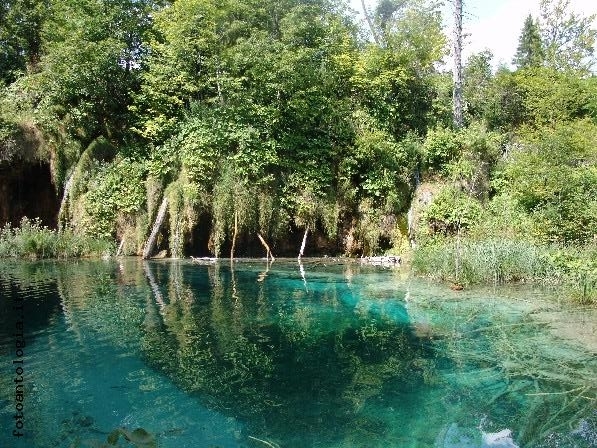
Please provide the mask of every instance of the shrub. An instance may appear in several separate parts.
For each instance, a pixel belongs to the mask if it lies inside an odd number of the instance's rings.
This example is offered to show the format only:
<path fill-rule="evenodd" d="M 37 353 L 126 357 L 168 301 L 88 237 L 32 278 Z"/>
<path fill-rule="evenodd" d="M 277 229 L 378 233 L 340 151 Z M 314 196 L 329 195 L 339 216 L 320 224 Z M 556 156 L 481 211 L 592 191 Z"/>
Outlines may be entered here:
<path fill-rule="evenodd" d="M 535 221 L 538 235 L 542 240 L 563 243 L 586 243 L 595 239 L 597 224 L 597 153 L 595 149 L 597 144 L 597 126 L 589 121 L 578 121 L 543 129 L 541 133 L 535 133 L 525 136 L 523 144 L 513 152 L 502 173 L 503 179 L 502 190 L 513 196 L 521 206 Z"/>
<path fill-rule="evenodd" d="M 456 187 L 450 186 L 440 191 L 424 214 L 424 220 L 429 227 L 431 234 L 453 235 L 466 230 L 475 224 L 482 210 L 481 205 L 477 200 L 469 196 Z"/>
<path fill-rule="evenodd" d="M 119 214 L 131 216 L 135 214 L 141 210 L 146 200 L 146 194 L 144 177 L 146 168 L 140 163 L 125 158 L 114 163 L 101 166 L 98 173 L 89 183 L 89 190 L 82 198 L 84 206 L 82 214 L 79 218 L 83 229 L 88 235 L 95 235 L 108 239 L 114 236 L 116 230 L 117 218 Z"/>
<path fill-rule="evenodd" d="M 457 133 L 449 129 L 443 128 L 438 128 L 429 131 L 423 145 L 424 160 L 427 168 L 433 171 L 441 171 L 446 164 L 456 159 L 460 150 L 460 146 Z"/>

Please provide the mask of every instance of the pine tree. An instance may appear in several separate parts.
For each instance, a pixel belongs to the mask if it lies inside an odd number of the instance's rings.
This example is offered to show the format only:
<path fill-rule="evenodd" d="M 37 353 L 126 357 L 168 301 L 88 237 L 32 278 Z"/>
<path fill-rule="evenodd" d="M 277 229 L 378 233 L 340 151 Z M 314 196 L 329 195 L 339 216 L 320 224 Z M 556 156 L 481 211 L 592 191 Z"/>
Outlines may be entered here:
<path fill-rule="evenodd" d="M 512 62 L 520 69 L 539 66 L 544 62 L 544 54 L 540 32 L 538 24 L 533 19 L 531 15 L 529 14 L 524 23 L 519 40 L 517 51 Z"/>

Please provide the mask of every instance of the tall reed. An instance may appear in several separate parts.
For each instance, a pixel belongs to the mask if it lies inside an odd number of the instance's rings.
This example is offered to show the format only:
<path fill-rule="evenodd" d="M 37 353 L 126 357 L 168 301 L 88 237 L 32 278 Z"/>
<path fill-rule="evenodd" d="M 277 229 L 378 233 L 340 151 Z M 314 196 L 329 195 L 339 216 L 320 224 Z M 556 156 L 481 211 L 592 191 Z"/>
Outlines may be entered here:
<path fill-rule="evenodd" d="M 563 286 L 568 297 L 582 304 L 597 303 L 597 247 L 563 247 L 539 244 L 526 240 L 454 238 L 442 238 L 421 246 L 415 250 L 412 260 L 412 269 L 415 274 L 462 285 L 522 282 L 531 282 Z"/>
<path fill-rule="evenodd" d="M 550 283 L 559 283 L 561 279 L 561 271 L 550 257 L 551 249 L 547 246 L 538 246 L 528 241 L 495 239 L 481 240 L 472 240 L 464 238 L 459 240 L 448 238 L 421 247 L 416 250 L 413 259 L 412 266 L 415 273 L 432 277 L 441 280 L 453 281 L 464 285 L 484 283 L 502 283 L 522 281 L 538 281 Z"/>
<path fill-rule="evenodd" d="M 0 258 L 67 258 L 91 256 L 102 256 L 114 253 L 114 242 L 76 233 L 69 229 L 59 231 L 50 229 L 42 225 L 40 219 L 30 219 L 26 217 L 22 219 L 19 227 L 13 227 L 8 224 L 0 229 Z"/>

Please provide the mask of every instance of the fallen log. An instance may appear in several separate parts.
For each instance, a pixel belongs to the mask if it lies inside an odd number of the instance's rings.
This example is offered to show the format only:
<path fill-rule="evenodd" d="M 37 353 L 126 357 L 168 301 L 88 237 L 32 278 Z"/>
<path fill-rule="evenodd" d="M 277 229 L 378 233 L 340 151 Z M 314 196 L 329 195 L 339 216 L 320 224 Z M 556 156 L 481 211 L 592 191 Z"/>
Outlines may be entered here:
<path fill-rule="evenodd" d="M 401 261 L 400 256 L 392 255 L 382 256 L 360 257 L 362 258 L 360 260 L 362 264 L 367 264 L 383 266 L 395 266 L 400 265 Z"/>
<path fill-rule="evenodd" d="M 191 256 L 190 258 L 193 263 L 202 264 L 212 264 L 217 262 L 219 258 L 209 257 L 195 257 Z"/>

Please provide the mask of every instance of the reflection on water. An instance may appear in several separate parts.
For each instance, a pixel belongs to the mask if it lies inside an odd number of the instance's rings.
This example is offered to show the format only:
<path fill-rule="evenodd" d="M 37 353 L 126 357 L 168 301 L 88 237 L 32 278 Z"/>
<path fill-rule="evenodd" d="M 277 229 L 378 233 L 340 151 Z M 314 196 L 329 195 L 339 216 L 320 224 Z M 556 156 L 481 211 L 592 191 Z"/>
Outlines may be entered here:
<path fill-rule="evenodd" d="M 135 259 L 122 261 L 0 264 L 0 358 L 3 368 L 0 398 L 0 446 L 55 447 L 101 446 L 114 428 L 143 428 L 156 437 L 159 447 L 551 447 L 597 447 L 597 355 L 572 338 L 562 339 L 562 311 L 546 292 L 520 288 L 455 292 L 418 281 L 401 279 L 398 272 L 354 264 L 324 265 L 329 261 L 277 262 L 246 261 L 230 267 L 230 263 L 143 262 Z M 15 395 L 11 366 L 15 353 L 13 328 L 19 317 L 13 309 L 13 302 L 23 299 L 26 332 L 25 437 L 13 439 Z M 591 321 L 597 318 L 595 310 L 575 310 Z M 120 446 L 132 446 L 121 437 Z"/>

